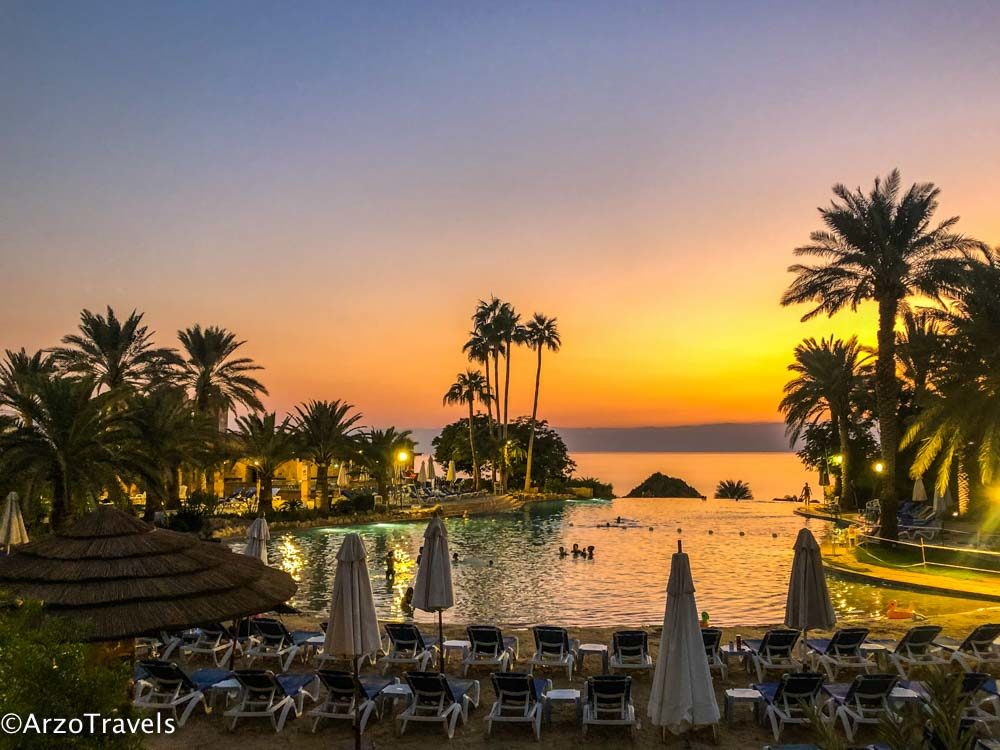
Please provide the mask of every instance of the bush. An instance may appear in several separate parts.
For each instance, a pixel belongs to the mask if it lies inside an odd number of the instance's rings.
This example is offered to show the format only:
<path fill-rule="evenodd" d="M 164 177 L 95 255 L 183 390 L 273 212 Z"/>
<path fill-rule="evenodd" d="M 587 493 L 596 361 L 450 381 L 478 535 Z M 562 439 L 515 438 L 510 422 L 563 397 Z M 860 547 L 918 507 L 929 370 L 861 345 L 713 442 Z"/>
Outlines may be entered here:
<path fill-rule="evenodd" d="M 40 604 L 29 602 L 4 611 L 0 619 L 0 702 L 4 713 L 15 713 L 23 719 L 33 713 L 39 721 L 44 718 L 83 718 L 84 714 L 95 713 L 106 719 L 128 718 L 135 716 L 127 698 L 127 689 L 131 675 L 128 665 L 102 651 L 101 647 L 76 641 L 81 637 L 80 625 L 43 614 Z M 21 750 L 48 750 L 54 746 L 81 749 L 121 750 L 142 747 L 141 738 L 132 735 L 60 736 L 57 743 L 52 736 L 30 734 L 0 735 L 0 748 L 17 748 Z"/>
<path fill-rule="evenodd" d="M 167 528 L 174 531 L 199 534 L 205 529 L 207 516 L 203 510 L 198 507 L 188 505 L 169 515 L 167 519 Z"/>
<path fill-rule="evenodd" d="M 587 488 L 593 491 L 593 498 L 608 499 L 612 499 L 615 497 L 612 483 L 604 483 L 593 477 L 573 477 L 565 482 L 565 489 L 582 488 Z"/>

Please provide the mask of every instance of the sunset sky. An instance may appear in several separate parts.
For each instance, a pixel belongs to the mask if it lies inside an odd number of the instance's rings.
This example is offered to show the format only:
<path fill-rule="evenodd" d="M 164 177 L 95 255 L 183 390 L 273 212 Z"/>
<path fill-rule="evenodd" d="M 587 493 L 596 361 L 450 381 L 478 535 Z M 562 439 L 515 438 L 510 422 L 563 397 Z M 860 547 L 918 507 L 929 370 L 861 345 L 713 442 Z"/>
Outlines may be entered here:
<path fill-rule="evenodd" d="M 871 342 L 875 323 L 869 311 L 800 325 L 802 310 L 779 307 L 793 248 L 806 240 L 835 181 L 864 186 L 898 165 L 906 182 L 932 180 L 943 189 L 941 217 L 960 213 L 963 232 L 1000 244 L 1000 3 L 841 3 L 805 10 L 800 3 L 329 3 L 188 3 L 4 2 L 0 14 L 0 348 L 51 346 L 76 326 L 79 309 L 143 310 L 162 344 L 191 322 L 224 325 L 248 341 L 245 351 L 264 365 L 270 407 L 281 411 L 306 398 L 344 398 L 359 406 L 369 424 L 430 428 L 458 416 L 440 398 L 465 362 L 461 349 L 476 299 L 496 293 L 527 315 L 537 310 L 558 318 L 565 348 L 544 362 L 541 414 L 559 426 L 624 426 L 774 419 L 791 349 L 803 336 L 858 333 Z M 515 359 L 514 413 L 529 411 L 533 363 L 525 350 Z"/>

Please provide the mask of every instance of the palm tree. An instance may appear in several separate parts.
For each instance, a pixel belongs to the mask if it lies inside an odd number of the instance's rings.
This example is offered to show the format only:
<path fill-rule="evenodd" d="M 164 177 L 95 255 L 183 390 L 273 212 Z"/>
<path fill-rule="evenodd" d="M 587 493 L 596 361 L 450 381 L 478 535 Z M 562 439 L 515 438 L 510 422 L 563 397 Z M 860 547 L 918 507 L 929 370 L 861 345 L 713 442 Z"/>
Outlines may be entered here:
<path fill-rule="evenodd" d="M 561 345 L 561 339 L 558 331 L 556 318 L 549 318 L 536 312 L 524 328 L 524 342 L 537 352 L 537 359 L 535 384 L 530 433 L 527 452 L 524 490 L 529 492 L 531 485 L 532 461 L 536 427 L 543 349 L 547 349 L 553 352 L 558 352 Z"/>
<path fill-rule="evenodd" d="M 119 392 L 107 391 L 95 396 L 96 379 L 49 375 L 34 379 L 30 393 L 15 396 L 11 405 L 19 416 L 13 428 L 0 436 L 0 454 L 5 471 L 12 475 L 29 474 L 38 477 L 51 486 L 52 494 L 51 525 L 59 529 L 71 514 L 84 509 L 85 502 L 95 500 L 122 475 L 147 476 L 147 468 L 128 417 L 123 409 L 109 408 L 121 398 Z"/>
<path fill-rule="evenodd" d="M 295 457 L 297 445 L 295 432 L 290 428 L 290 420 L 287 416 L 281 423 L 277 422 L 275 412 L 262 414 L 252 413 L 237 418 L 236 444 L 241 455 L 250 462 L 255 470 L 259 484 L 259 494 L 258 509 L 264 515 L 272 510 L 272 486 L 274 477 L 280 465 Z"/>
<path fill-rule="evenodd" d="M 144 388 L 161 379 L 170 379 L 173 369 L 181 363 L 174 349 L 154 347 L 152 340 L 153 334 L 142 322 L 144 315 L 134 310 L 125 320 L 120 320 L 109 305 L 106 317 L 87 310 L 82 311 L 79 333 L 63 336 L 62 343 L 66 346 L 53 349 L 52 357 L 67 373 L 92 377 L 98 390 L 119 390 L 123 392 Z"/>
<path fill-rule="evenodd" d="M 156 512 L 164 507 L 179 507 L 178 475 L 183 465 L 203 465 L 216 457 L 219 436 L 210 416 L 196 411 L 183 390 L 177 387 L 163 386 L 152 389 L 149 393 L 135 396 L 129 401 L 128 417 L 149 466 L 149 475 L 145 483 L 147 499 L 144 516 L 147 521 L 153 520 Z"/>
<path fill-rule="evenodd" d="M 523 342 L 524 329 L 520 322 L 520 316 L 510 303 L 502 302 L 493 319 L 492 326 L 496 336 L 503 345 L 498 349 L 503 353 L 505 370 L 503 396 L 502 433 L 503 442 L 508 439 L 509 413 L 509 396 L 510 372 L 513 344 Z"/>
<path fill-rule="evenodd" d="M 813 302 L 817 305 L 802 317 L 804 321 L 824 312 L 830 316 L 846 308 L 856 309 L 863 301 L 872 300 L 878 304 L 878 358 L 876 364 L 875 385 L 882 459 L 885 467 L 885 479 L 881 493 L 883 537 L 895 539 L 898 498 L 895 480 L 899 430 L 898 421 L 899 385 L 895 369 L 895 324 L 901 303 L 916 293 L 937 298 L 952 276 L 954 253 L 976 248 L 980 244 L 951 231 L 959 218 L 952 217 L 935 226 L 930 223 L 936 210 L 939 191 L 932 183 L 915 184 L 900 196 L 900 173 L 894 169 L 884 181 L 877 178 L 869 195 L 838 184 L 832 190 L 837 199 L 819 212 L 827 229 L 811 233 L 811 243 L 795 249 L 795 255 L 817 257 L 825 261 L 817 265 L 793 264 L 788 270 L 797 275 L 781 299 L 783 305 Z"/>
<path fill-rule="evenodd" d="M 23 347 L 18 351 L 5 350 L 5 360 L 0 363 L 0 405 L 14 408 L 18 400 L 30 394 L 36 381 L 51 376 L 56 370 L 55 364 L 49 354 L 43 351 L 37 351 L 30 356 Z M 26 415 L 20 415 L 26 420 Z"/>
<path fill-rule="evenodd" d="M 294 425 L 300 442 L 299 455 L 316 464 L 317 470 L 316 486 L 319 506 L 322 511 L 329 511 L 330 507 L 328 484 L 328 474 L 331 463 L 338 458 L 345 459 L 357 450 L 354 435 L 356 423 L 363 417 L 360 413 L 351 413 L 354 408 L 352 404 L 339 401 L 319 401 L 313 400 L 297 407 Z"/>
<path fill-rule="evenodd" d="M 466 404 L 468 408 L 469 443 L 472 460 L 474 485 L 477 491 L 480 487 L 480 472 L 474 437 L 474 406 L 477 401 L 488 403 L 492 398 L 485 378 L 481 372 L 469 370 L 464 373 L 459 373 L 455 381 L 443 397 L 443 403 L 447 405 L 456 404 Z"/>
<path fill-rule="evenodd" d="M 1000 475 L 1000 324 L 1000 250 L 983 249 L 981 259 L 971 257 L 961 282 L 940 309 L 928 311 L 945 335 L 938 338 L 937 366 L 931 379 L 932 385 L 919 403 L 920 410 L 910 425 L 902 441 L 903 447 L 919 444 L 911 473 L 914 477 L 921 475 L 937 463 L 936 490 L 945 492 L 956 469 L 961 483 L 972 464 L 978 464 L 978 482 L 988 484 Z M 968 499 L 960 499 L 960 504 L 964 506 Z"/>
<path fill-rule="evenodd" d="M 718 483 L 715 492 L 715 499 L 753 500 L 752 490 L 748 484 L 741 480 L 723 480 Z"/>
<path fill-rule="evenodd" d="M 483 365 L 486 389 L 491 394 L 493 393 L 490 374 L 491 360 L 494 349 L 489 337 L 484 331 L 485 325 L 481 326 L 477 324 L 476 328 L 469 333 L 469 338 L 463 346 L 463 351 L 467 353 L 469 361 Z M 486 402 L 489 434 L 492 439 L 494 435 L 493 412 L 493 404 L 495 399 L 491 396 Z"/>
<path fill-rule="evenodd" d="M 897 338 L 897 351 L 901 377 L 912 388 L 914 401 L 919 403 L 923 398 L 934 373 L 937 355 L 941 344 L 940 339 L 942 334 L 938 322 L 930 312 L 925 310 L 915 312 L 908 309 L 903 316 L 903 330 Z"/>
<path fill-rule="evenodd" d="M 860 370 L 864 353 L 855 336 L 845 341 L 831 337 L 818 342 L 813 338 L 807 339 L 797 346 L 794 353 L 795 361 L 787 367 L 795 376 L 784 387 L 784 396 L 778 408 L 785 416 L 786 430 L 793 445 L 808 426 L 828 417 L 839 439 L 841 458 L 841 502 L 848 500 L 856 504 L 853 485 L 853 465 L 848 434 L 854 419 L 854 401 L 861 383 Z"/>
<path fill-rule="evenodd" d="M 177 333 L 185 352 L 181 382 L 191 390 L 192 399 L 200 412 L 213 414 L 221 432 L 225 430 L 228 411 L 241 404 L 252 411 L 264 411 L 259 396 L 269 393 L 263 384 L 250 374 L 263 369 L 249 358 L 233 356 L 246 342 L 237 340 L 234 334 L 222 327 L 212 326 L 203 329 L 197 324 Z"/>
<path fill-rule="evenodd" d="M 398 454 L 402 451 L 412 454 L 414 444 L 409 430 L 397 431 L 393 426 L 383 430 L 375 429 L 363 433 L 359 454 L 361 462 L 375 479 L 379 494 L 387 499 L 390 478 L 397 461 Z"/>

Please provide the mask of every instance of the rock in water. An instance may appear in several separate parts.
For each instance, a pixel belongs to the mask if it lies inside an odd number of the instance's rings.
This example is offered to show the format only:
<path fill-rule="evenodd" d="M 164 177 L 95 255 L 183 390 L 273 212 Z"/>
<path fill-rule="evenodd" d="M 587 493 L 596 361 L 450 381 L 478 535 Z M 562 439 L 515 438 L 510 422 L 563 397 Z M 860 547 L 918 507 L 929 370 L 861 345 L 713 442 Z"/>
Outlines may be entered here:
<path fill-rule="evenodd" d="M 664 475 L 657 471 L 628 493 L 625 497 L 656 498 L 702 498 L 701 493 L 681 479 Z"/>

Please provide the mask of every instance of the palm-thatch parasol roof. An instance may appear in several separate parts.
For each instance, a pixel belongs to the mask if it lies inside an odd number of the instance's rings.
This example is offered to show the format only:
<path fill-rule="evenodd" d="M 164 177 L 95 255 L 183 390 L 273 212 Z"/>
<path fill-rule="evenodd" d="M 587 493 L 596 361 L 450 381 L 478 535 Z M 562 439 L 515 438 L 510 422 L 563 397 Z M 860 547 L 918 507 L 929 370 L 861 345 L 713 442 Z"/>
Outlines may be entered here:
<path fill-rule="evenodd" d="M 191 535 L 156 528 L 111 506 L 102 506 L 54 536 L 13 549 L 11 556 L 0 560 L 0 588 L 23 597 L 38 600 L 52 613 L 88 622 L 81 635 L 88 640 L 103 641 L 117 640 L 169 629 L 178 629 L 267 611 L 293 596 L 297 586 L 287 573 L 265 566 L 259 560 L 233 553 L 224 545 L 201 541 Z"/>

